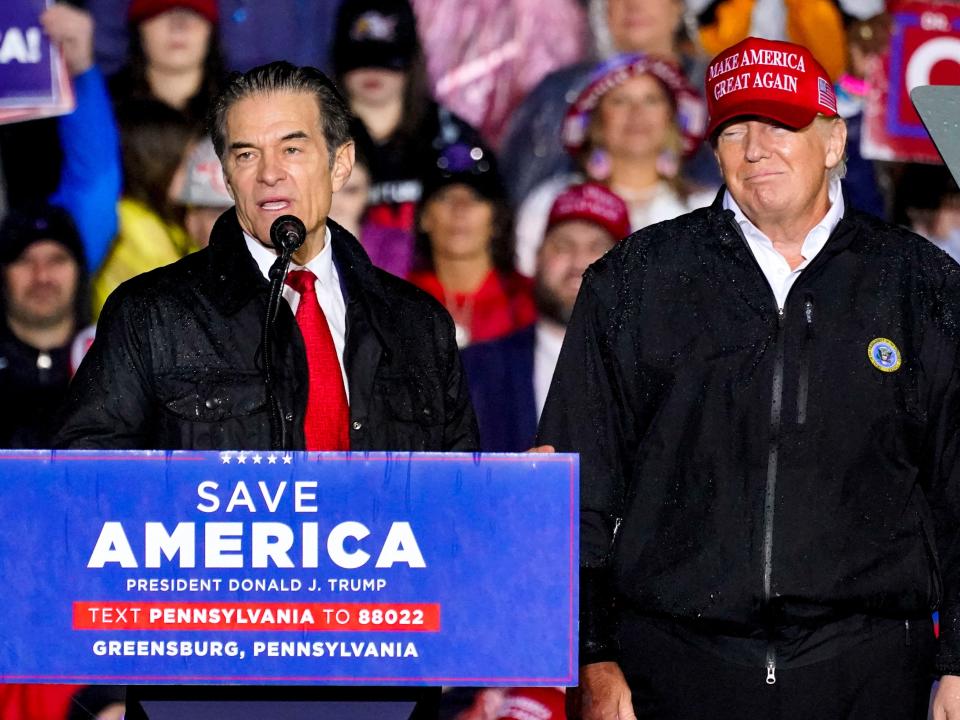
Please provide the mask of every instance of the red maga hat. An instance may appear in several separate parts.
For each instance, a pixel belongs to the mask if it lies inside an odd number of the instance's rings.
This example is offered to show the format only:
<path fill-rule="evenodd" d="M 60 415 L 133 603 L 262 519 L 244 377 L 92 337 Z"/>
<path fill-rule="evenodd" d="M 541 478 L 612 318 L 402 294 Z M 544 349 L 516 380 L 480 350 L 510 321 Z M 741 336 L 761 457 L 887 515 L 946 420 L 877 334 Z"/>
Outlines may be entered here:
<path fill-rule="evenodd" d="M 567 110 L 562 127 L 562 140 L 567 151 L 574 156 L 585 146 L 591 117 L 604 95 L 630 78 L 646 74 L 653 76 L 666 88 L 676 109 L 676 121 L 681 137 L 684 154 L 688 156 L 696 151 L 703 139 L 706 113 L 703 100 L 687 81 L 680 67 L 670 61 L 646 55 L 617 55 L 600 64 L 593 72 L 592 79 L 585 89 L 580 93 Z"/>
<path fill-rule="evenodd" d="M 835 95 L 829 75 L 808 49 L 793 43 L 749 37 L 717 55 L 710 63 L 705 79 L 707 103 L 710 117 L 707 134 L 710 138 L 721 125 L 737 117 L 754 116 L 771 119 L 793 129 L 805 128 L 820 114 L 831 118 L 838 115 Z"/>
<path fill-rule="evenodd" d="M 513 688 L 506 693 L 496 714 L 497 720 L 561 720 L 566 717 L 565 710 L 565 695 L 563 691 L 552 687 L 545 687 L 539 688 L 531 687 L 529 688 Z"/>
<path fill-rule="evenodd" d="M 618 241 L 630 234 L 630 221 L 627 206 L 621 198 L 605 186 L 595 183 L 585 183 L 569 187 L 557 197 L 551 208 L 547 225 L 547 231 L 560 223 L 572 220 L 580 220 L 596 224 L 608 232 Z"/>
<path fill-rule="evenodd" d="M 193 10 L 213 24 L 218 22 L 219 14 L 216 0 L 131 0 L 128 11 L 128 21 L 133 24 L 137 24 L 170 10 L 177 8 L 183 8 Z"/>

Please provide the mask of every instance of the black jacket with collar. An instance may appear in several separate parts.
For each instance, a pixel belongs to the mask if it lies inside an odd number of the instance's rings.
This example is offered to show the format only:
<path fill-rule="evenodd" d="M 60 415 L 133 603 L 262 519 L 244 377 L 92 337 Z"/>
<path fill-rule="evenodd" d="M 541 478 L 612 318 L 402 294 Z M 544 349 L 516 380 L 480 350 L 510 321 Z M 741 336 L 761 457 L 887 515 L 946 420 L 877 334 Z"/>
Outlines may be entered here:
<path fill-rule="evenodd" d="M 110 297 L 99 320 L 97 336 L 72 385 L 55 445 L 64 448 L 145 449 L 271 449 L 270 419 L 259 349 L 269 286 L 247 249 L 233 208 L 216 222 L 209 247 L 173 264 L 138 276 L 120 286 Z M 346 334 L 344 356 L 350 396 L 350 438 L 352 450 L 469 451 L 478 449 L 478 432 L 454 337 L 454 326 L 445 310 L 427 294 L 372 265 L 356 239 L 329 219 L 334 257 L 346 303 Z M 302 337 L 287 303 L 280 303 L 273 349 L 274 393 L 282 409 L 286 449 L 304 448 L 303 424 L 307 393 L 306 357 Z"/>
<path fill-rule="evenodd" d="M 581 662 L 616 659 L 616 621 L 622 611 L 689 625 L 726 637 L 762 638 L 860 617 L 914 619 L 940 607 L 940 671 L 960 674 L 960 267 L 921 237 L 849 208 L 822 250 L 795 281 L 782 312 L 730 212 L 722 209 L 721 194 L 714 205 L 634 233 L 591 267 L 585 275 L 540 424 L 538 441 L 581 456 Z M 875 340 L 898 352 L 870 360 Z"/>

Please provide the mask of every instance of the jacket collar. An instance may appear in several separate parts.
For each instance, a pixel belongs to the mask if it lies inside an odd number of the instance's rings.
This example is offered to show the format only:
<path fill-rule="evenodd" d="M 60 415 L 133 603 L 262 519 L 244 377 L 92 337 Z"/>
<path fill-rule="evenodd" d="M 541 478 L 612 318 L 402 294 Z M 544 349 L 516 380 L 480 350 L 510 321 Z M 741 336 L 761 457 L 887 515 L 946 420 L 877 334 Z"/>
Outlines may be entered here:
<path fill-rule="evenodd" d="M 712 220 L 721 232 L 707 236 L 711 239 L 716 239 L 724 246 L 738 245 L 745 242 L 734 216 L 733 211 L 723 208 L 723 199 L 728 187 L 724 183 L 720 188 L 714 200 L 708 208 Z M 821 252 L 829 251 L 829 254 L 834 254 L 846 248 L 854 237 L 852 231 L 855 225 L 856 210 L 852 206 L 850 196 L 845 184 L 841 180 L 841 190 L 844 201 L 844 213 Z"/>
<path fill-rule="evenodd" d="M 260 271 L 255 261 L 247 249 L 234 207 L 230 208 L 219 217 L 212 230 L 208 251 L 209 262 L 208 271 L 209 295 L 213 303 L 221 313 L 228 316 L 236 313 L 256 296 L 267 291 L 269 284 Z"/>
<path fill-rule="evenodd" d="M 237 312 L 256 296 L 267 292 L 269 285 L 248 250 L 234 208 L 230 208 L 218 218 L 211 233 L 209 248 L 209 282 L 211 300 L 223 314 L 228 316 Z M 370 324 L 385 348 L 394 347 L 394 329 L 381 321 L 391 308 L 389 299 L 377 272 L 360 244 L 350 233 L 328 218 L 327 224 L 331 231 L 332 250 L 350 316 L 350 306 L 357 302 L 364 311 Z"/>
<path fill-rule="evenodd" d="M 382 320 L 393 316 L 391 300 L 376 269 L 358 240 L 332 219 L 328 218 L 327 224 L 331 231 L 331 241 L 335 264 L 339 272 L 345 299 L 348 305 L 348 318 L 351 305 L 357 304 L 363 309 L 372 328 L 378 337 L 385 353 L 389 354 L 389 348 L 398 347 L 395 325 L 391 323 L 386 325 Z"/>

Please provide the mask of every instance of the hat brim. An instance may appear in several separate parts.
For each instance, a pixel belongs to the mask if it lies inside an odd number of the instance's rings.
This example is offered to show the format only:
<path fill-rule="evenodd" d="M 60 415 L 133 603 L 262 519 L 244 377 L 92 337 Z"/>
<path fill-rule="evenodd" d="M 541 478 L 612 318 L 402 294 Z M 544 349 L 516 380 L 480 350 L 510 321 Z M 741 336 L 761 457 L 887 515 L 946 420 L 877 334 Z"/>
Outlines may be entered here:
<path fill-rule="evenodd" d="M 819 114 L 819 110 L 787 103 L 778 102 L 767 99 L 752 99 L 742 101 L 735 106 L 727 108 L 720 116 L 710 118 L 707 134 L 707 138 L 714 139 L 717 132 L 721 127 L 741 118 L 760 118 L 773 121 L 793 130 L 800 130 L 811 124 Z"/>
<path fill-rule="evenodd" d="M 346 41 L 334 58 L 334 65 L 336 73 L 341 76 L 353 70 L 369 68 L 406 72 L 412 67 L 416 52 L 415 48 L 397 44 L 393 44 L 374 41 Z"/>

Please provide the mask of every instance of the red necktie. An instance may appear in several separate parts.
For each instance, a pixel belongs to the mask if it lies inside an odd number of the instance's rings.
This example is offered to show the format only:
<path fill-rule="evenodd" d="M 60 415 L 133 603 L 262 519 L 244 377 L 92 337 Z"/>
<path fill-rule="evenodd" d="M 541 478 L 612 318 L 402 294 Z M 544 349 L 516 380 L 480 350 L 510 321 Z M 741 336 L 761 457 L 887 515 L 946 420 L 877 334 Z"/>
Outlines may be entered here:
<path fill-rule="evenodd" d="M 304 427 L 307 450 L 349 450 L 349 409 L 336 350 L 327 321 L 318 301 L 315 285 L 316 277 L 309 269 L 288 272 L 286 283 L 301 295 L 295 316 L 305 342 L 309 383 L 307 406 Z"/>

